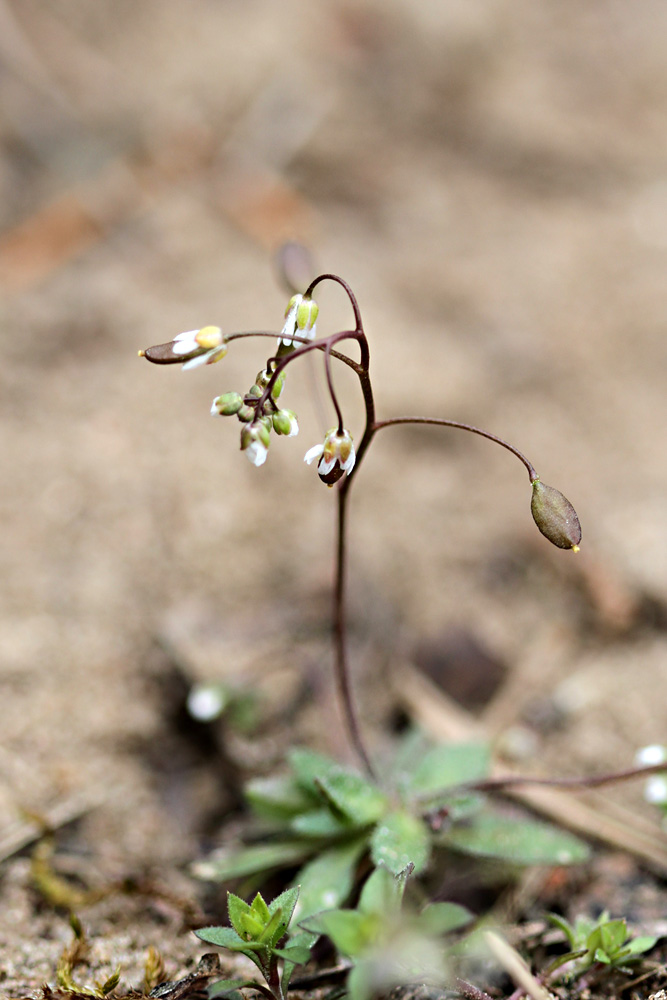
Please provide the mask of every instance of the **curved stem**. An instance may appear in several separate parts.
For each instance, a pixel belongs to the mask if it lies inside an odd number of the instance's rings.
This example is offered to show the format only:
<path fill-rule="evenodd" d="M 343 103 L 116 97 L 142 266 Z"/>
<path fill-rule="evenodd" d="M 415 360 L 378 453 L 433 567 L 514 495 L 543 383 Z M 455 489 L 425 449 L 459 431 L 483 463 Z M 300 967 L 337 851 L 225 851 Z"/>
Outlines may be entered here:
<path fill-rule="evenodd" d="M 326 280 L 334 281 L 340 285 L 345 291 L 352 306 L 355 318 L 355 326 L 357 331 L 363 331 L 363 325 L 359 306 L 356 297 L 349 284 L 343 278 L 331 273 L 325 273 L 313 279 L 304 294 L 304 298 L 310 298 L 317 285 Z"/>
<path fill-rule="evenodd" d="M 661 773 L 667 772 L 667 762 L 662 762 L 657 764 L 641 765 L 615 772 L 608 772 L 600 775 L 589 777 L 563 778 L 545 778 L 525 776 L 512 776 L 493 778 L 470 782 L 457 786 L 457 790 L 492 792 L 525 785 L 535 785 L 551 787 L 574 788 L 595 788 Z M 452 789 L 447 789 L 448 794 Z"/>
<path fill-rule="evenodd" d="M 400 417 L 374 423 L 373 431 L 379 430 L 385 427 L 403 424 L 427 424 L 450 427 L 467 431 L 490 440 L 504 448 L 513 454 L 520 460 L 527 470 L 531 483 L 540 478 L 532 464 L 523 453 L 503 439 L 489 432 L 465 423 L 439 418 L 417 417 Z"/>
<path fill-rule="evenodd" d="M 338 434 L 342 436 L 344 428 L 343 416 L 334 387 L 331 369 L 331 347 L 328 343 L 325 349 L 325 373 L 329 392 L 336 414 L 338 422 Z"/>

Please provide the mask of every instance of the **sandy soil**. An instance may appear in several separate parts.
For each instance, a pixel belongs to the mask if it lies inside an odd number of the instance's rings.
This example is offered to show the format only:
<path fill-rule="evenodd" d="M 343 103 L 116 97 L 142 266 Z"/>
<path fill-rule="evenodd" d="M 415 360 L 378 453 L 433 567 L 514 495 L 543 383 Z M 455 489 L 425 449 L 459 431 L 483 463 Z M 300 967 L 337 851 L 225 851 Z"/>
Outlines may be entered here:
<path fill-rule="evenodd" d="M 285 397 L 302 421 L 298 439 L 274 442 L 266 467 L 254 470 L 238 451 L 237 424 L 208 418 L 210 399 L 220 391 L 248 388 L 266 356 L 263 341 L 236 344 L 220 365 L 186 374 L 137 361 L 136 350 L 210 322 L 227 329 L 279 330 L 286 297 L 272 275 L 271 252 L 287 236 L 310 242 L 321 269 L 342 274 L 357 292 L 370 340 L 379 413 L 421 413 L 474 422 L 512 440 L 578 508 L 585 536 L 579 559 L 551 551 L 530 522 L 526 474 L 507 454 L 457 432 L 388 431 L 368 459 L 355 491 L 351 562 L 356 674 L 369 722 L 381 722 L 391 708 L 380 681 L 384 662 L 463 629 L 509 669 L 505 692 L 485 711 L 495 730 L 528 749 L 524 767 L 575 774 L 630 764 L 637 746 L 666 739 L 667 473 L 660 433 L 667 420 L 664 273 L 667 249 L 667 72 L 664 61 L 667 11 L 655 3 L 377 0 L 307 4 L 298 0 L 97 0 L 4 0 L 0 5 L 0 136 L 1 409 L 3 452 L 0 655 L 3 725 L 0 749 L 0 841 L 9 845 L 24 815 L 100 801 L 59 843 L 80 879 L 98 885 L 149 873 L 171 901 L 132 903 L 118 895 L 81 913 L 110 970 L 120 961 L 125 984 L 138 982 L 147 945 L 169 941 L 168 972 L 173 975 L 202 952 L 183 932 L 183 906 L 197 895 L 183 868 L 202 851 L 201 805 L 224 808 L 226 794 L 205 764 L 188 763 L 188 781 L 166 781 L 164 660 L 155 651 L 156 637 L 171 644 L 191 676 L 261 686 L 266 704 L 285 703 L 306 670 L 314 678 L 315 701 L 261 752 L 279 758 L 290 728 L 302 739 L 345 753 L 327 692 L 326 593 L 331 574 L 333 498 L 301 459 L 333 420 L 311 370 L 293 374 Z M 10 853 L 0 884 L 0 990 L 23 995 L 50 979 L 69 931 L 66 918 L 38 901 L 26 856 Z M 343 296 L 329 288 L 321 294 L 321 331 L 333 331 L 350 321 Z M 352 378 L 336 374 L 353 434 L 361 430 L 362 411 Z M 613 795 L 650 817 L 636 786 Z M 543 722 L 556 704 L 558 726 Z"/>

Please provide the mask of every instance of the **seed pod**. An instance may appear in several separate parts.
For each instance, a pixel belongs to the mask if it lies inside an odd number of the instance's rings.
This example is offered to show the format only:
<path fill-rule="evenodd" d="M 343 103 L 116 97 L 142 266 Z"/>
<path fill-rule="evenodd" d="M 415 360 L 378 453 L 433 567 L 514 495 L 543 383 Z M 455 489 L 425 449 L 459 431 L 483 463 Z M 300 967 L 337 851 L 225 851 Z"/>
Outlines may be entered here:
<path fill-rule="evenodd" d="M 579 519 L 573 506 L 561 492 L 554 488 L 543 484 L 539 479 L 535 479 L 532 484 L 533 488 L 531 503 L 531 512 L 536 524 L 543 535 L 556 546 L 560 548 L 578 551 L 582 535 Z"/>

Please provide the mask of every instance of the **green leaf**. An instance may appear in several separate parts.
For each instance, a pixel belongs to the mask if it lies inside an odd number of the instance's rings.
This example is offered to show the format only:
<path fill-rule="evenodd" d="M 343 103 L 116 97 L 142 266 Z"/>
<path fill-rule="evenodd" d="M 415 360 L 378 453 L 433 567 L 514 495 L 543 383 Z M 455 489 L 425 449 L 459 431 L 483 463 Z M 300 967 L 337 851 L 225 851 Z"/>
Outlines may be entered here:
<path fill-rule="evenodd" d="M 563 917 L 554 913 L 548 913 L 547 918 L 551 924 L 560 929 L 565 935 L 571 947 L 575 949 L 578 942 L 578 939 L 575 928 Z"/>
<path fill-rule="evenodd" d="M 260 943 L 272 948 L 284 934 L 282 920 L 283 916 L 282 911 L 279 907 L 270 917 L 269 921 L 265 927 L 259 939 Z"/>
<path fill-rule="evenodd" d="M 359 911 L 365 914 L 378 914 L 382 916 L 388 915 L 400 909 L 403 888 L 396 876 L 386 866 L 382 865 L 374 869 L 364 884 L 357 907 Z"/>
<path fill-rule="evenodd" d="M 455 827 L 442 837 L 440 842 L 452 849 L 476 856 L 499 858 L 519 864 L 567 865 L 582 862 L 588 858 L 589 850 L 586 844 L 572 835 L 552 826 L 525 819 L 516 819 L 484 813 L 474 818 L 469 825 Z"/>
<path fill-rule="evenodd" d="M 244 928 L 241 922 L 242 915 L 250 913 L 250 906 L 242 899 L 229 891 L 227 895 L 228 915 L 231 924 L 235 931 L 241 936 L 243 936 Z"/>
<path fill-rule="evenodd" d="M 294 962 L 285 957 L 286 953 L 291 951 L 292 948 L 305 949 L 308 951 L 308 957 L 310 957 L 310 950 L 317 939 L 317 935 L 309 932 L 303 932 L 293 936 L 290 940 L 290 944 L 282 953 L 284 961 L 281 983 L 283 995 L 287 994 L 290 980 L 296 964 L 304 964 L 308 959 L 304 959 L 303 962 Z"/>
<path fill-rule="evenodd" d="M 260 919 L 254 913 L 250 912 L 240 914 L 239 920 L 242 929 L 241 936 L 246 942 L 257 942 L 260 940 L 264 927 Z"/>
<path fill-rule="evenodd" d="M 298 875 L 300 893 L 296 911 L 297 917 L 300 921 L 314 913 L 326 909 L 331 909 L 344 903 L 352 891 L 357 863 L 367 843 L 365 838 L 358 838 L 353 841 L 338 845 L 322 852 L 302 868 Z"/>
<path fill-rule="evenodd" d="M 222 882 L 284 867 L 303 861 L 313 849 L 306 843 L 292 840 L 228 849 L 217 852 L 204 861 L 193 865 L 192 870 L 197 877 L 207 880 Z"/>
<path fill-rule="evenodd" d="M 387 798 L 379 788 L 360 775 L 350 772 L 339 771 L 316 779 L 316 784 L 328 801 L 335 812 L 350 820 L 355 826 L 360 827 L 377 822 L 389 806 Z"/>
<path fill-rule="evenodd" d="M 316 784 L 316 779 L 320 780 L 330 775 L 342 771 L 340 765 L 332 759 L 324 755 L 305 748 L 293 748 L 288 755 L 290 766 L 295 776 L 297 787 L 311 796 L 318 803 L 320 798 Z"/>
<path fill-rule="evenodd" d="M 296 965 L 304 964 L 308 962 L 310 958 L 310 948 L 306 946 L 295 946 L 291 945 L 284 949 L 274 948 L 272 953 Z"/>
<path fill-rule="evenodd" d="M 470 924 L 474 919 L 473 915 L 463 906 L 448 902 L 429 904 L 420 914 L 418 918 L 419 931 L 425 935 L 442 935 L 452 932 Z"/>
<path fill-rule="evenodd" d="M 319 809 L 305 812 L 293 818 L 290 823 L 291 831 L 300 835 L 308 837 L 329 839 L 339 837 L 350 833 L 354 828 L 346 819 L 337 817 L 328 809 Z"/>
<path fill-rule="evenodd" d="M 296 782 L 292 776 L 278 776 L 274 777 L 252 779 L 244 786 L 244 794 L 254 813 L 263 818 L 280 822 L 285 822 L 302 812 L 312 808 L 319 801 L 319 797 L 314 792 L 309 796 Z"/>
<path fill-rule="evenodd" d="M 384 817 L 374 830 L 371 839 L 371 856 L 375 865 L 384 864 L 393 874 L 398 874 L 409 864 L 413 864 L 416 873 L 425 867 L 430 855 L 430 834 L 422 820 L 403 810 L 398 810 Z"/>
<path fill-rule="evenodd" d="M 201 940 L 214 945 L 236 951 L 245 951 L 247 947 L 247 943 L 232 927 L 212 926 L 202 928 L 198 929 L 194 932 Z"/>
<path fill-rule="evenodd" d="M 281 932 L 276 939 L 277 942 L 286 932 L 291 920 L 297 902 L 299 897 L 300 888 L 297 886 L 285 890 L 269 904 L 269 910 L 271 914 L 275 913 L 279 909 L 282 914 L 280 928 Z"/>
<path fill-rule="evenodd" d="M 362 913 L 357 910 L 338 909 L 322 912 L 315 915 L 305 922 L 307 927 L 330 938 L 339 952 L 344 955 L 354 958 L 362 954 L 376 941 L 381 923 L 381 917 L 377 914 Z"/>
<path fill-rule="evenodd" d="M 600 928 L 600 941 L 602 949 L 612 958 L 622 947 L 625 941 L 628 936 L 627 925 L 624 919 L 618 919 L 603 924 Z"/>
<path fill-rule="evenodd" d="M 600 948 L 596 948 L 594 956 L 595 960 L 603 964 L 611 964 L 611 960 L 609 956 Z"/>
<path fill-rule="evenodd" d="M 236 992 L 240 987 L 256 988 L 256 984 L 252 980 L 234 979 L 229 979 L 225 980 L 220 980 L 210 985 L 207 990 L 208 996 L 211 1000 L 216 997 L 221 996 L 231 997 L 232 996 L 238 997 L 242 996 Z"/>
<path fill-rule="evenodd" d="M 250 907 L 253 913 L 258 917 L 262 924 L 264 926 L 270 918 L 271 914 L 268 907 L 261 894 L 258 891 L 252 902 Z"/>
<path fill-rule="evenodd" d="M 652 949 L 658 941 L 658 937 L 650 936 L 640 936 L 628 942 L 627 947 L 628 950 L 632 956 L 638 956 Z"/>
<path fill-rule="evenodd" d="M 490 767 L 490 749 L 488 744 L 476 742 L 438 745 L 426 753 L 414 772 L 410 781 L 410 792 L 420 796 L 434 794 L 451 787 L 482 779 L 488 775 Z"/>

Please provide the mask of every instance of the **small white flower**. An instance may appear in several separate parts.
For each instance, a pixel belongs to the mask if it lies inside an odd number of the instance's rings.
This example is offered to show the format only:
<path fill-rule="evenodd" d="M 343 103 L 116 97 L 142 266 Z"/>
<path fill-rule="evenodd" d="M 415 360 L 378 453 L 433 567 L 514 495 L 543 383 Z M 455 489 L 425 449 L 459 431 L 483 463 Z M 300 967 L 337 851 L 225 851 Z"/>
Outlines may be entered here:
<path fill-rule="evenodd" d="M 255 423 L 253 422 L 244 426 L 241 432 L 241 450 L 244 451 L 249 461 L 256 467 L 263 465 L 267 458 L 270 439 L 270 433 L 266 426 L 261 422 Z"/>
<path fill-rule="evenodd" d="M 172 342 L 172 350 L 174 355 L 186 357 L 182 370 L 184 371 L 192 368 L 217 362 L 226 355 L 227 349 L 221 329 L 215 326 L 207 326 L 198 330 L 188 331 L 178 335 Z"/>
<path fill-rule="evenodd" d="M 310 298 L 306 299 L 302 294 L 296 294 L 289 300 L 285 315 L 285 322 L 279 342 L 279 346 L 292 347 L 301 346 L 302 341 L 293 341 L 295 335 L 312 341 L 316 335 L 316 322 L 319 311 L 317 304 Z"/>
<path fill-rule="evenodd" d="M 667 761 L 667 747 L 657 744 L 653 744 L 642 747 L 636 754 L 635 759 L 637 765 L 646 766 L 661 764 Z"/>
<path fill-rule="evenodd" d="M 352 471 L 356 460 L 356 455 L 351 435 L 345 428 L 341 434 L 337 429 L 331 429 L 325 436 L 324 442 L 315 446 L 308 451 L 304 457 L 304 461 L 310 464 L 318 458 L 318 473 L 323 482 L 330 486 L 334 485 L 343 475 Z"/>

